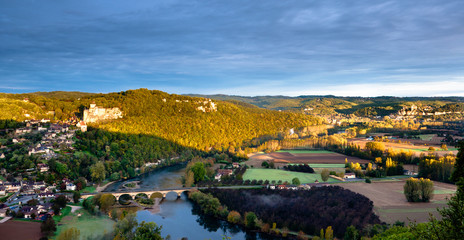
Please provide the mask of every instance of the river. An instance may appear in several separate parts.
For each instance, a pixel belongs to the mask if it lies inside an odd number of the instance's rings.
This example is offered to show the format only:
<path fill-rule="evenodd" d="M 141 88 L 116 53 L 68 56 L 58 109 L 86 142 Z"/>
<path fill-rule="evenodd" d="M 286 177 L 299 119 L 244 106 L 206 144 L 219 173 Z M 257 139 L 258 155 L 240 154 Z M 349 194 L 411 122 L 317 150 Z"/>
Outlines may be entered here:
<path fill-rule="evenodd" d="M 147 210 L 141 210 L 137 211 L 137 217 L 138 221 L 153 222 L 162 227 L 161 233 L 164 238 L 169 234 L 172 240 L 176 240 L 185 237 L 190 240 L 200 240 L 207 239 L 216 240 L 227 239 L 223 237 L 229 237 L 233 240 L 249 239 L 264 240 L 270 239 L 274 240 L 279 238 L 264 235 L 253 232 L 249 232 L 240 227 L 228 223 L 228 222 L 219 220 L 199 214 L 199 210 L 187 198 L 185 193 L 178 199 L 174 196 L 169 195 L 160 205 L 160 212 L 154 213 Z M 126 181 L 140 181 L 138 190 L 146 190 L 175 188 L 182 187 L 180 179 L 183 175 L 185 171 L 185 166 L 180 165 L 162 169 L 151 172 L 130 180 L 115 183 L 109 186 L 105 191 L 117 191 Z"/>

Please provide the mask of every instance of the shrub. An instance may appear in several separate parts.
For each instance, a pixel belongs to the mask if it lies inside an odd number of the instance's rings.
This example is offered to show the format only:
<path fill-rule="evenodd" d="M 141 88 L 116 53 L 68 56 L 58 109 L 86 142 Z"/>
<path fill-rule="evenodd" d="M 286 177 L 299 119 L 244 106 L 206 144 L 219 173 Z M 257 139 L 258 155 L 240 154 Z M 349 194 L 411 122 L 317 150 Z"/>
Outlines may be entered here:
<path fill-rule="evenodd" d="M 241 222 L 241 217 L 240 213 L 239 213 L 236 211 L 230 211 L 228 217 L 227 215 L 227 220 L 228 222 L 236 224 Z"/>
<path fill-rule="evenodd" d="M 325 169 L 323 169 L 321 173 L 321 177 L 324 182 L 326 182 L 329 178 L 330 173 L 329 170 Z"/>

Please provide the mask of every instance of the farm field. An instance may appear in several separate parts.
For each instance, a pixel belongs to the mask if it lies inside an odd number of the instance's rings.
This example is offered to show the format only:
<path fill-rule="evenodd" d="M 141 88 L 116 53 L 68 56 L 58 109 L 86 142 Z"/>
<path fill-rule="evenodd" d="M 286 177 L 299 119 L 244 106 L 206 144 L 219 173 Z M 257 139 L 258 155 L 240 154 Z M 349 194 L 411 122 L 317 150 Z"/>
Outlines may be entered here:
<path fill-rule="evenodd" d="M 58 224 L 56 233 L 55 238 L 63 231 L 67 229 L 72 227 L 77 228 L 80 232 L 80 239 L 97 239 L 101 238 L 106 234 L 112 233 L 113 229 L 114 222 L 107 217 L 90 215 L 87 211 L 83 209 L 79 209 L 73 213 L 69 213 L 69 215 L 64 217 Z M 80 212 L 81 216 L 77 217 Z"/>
<path fill-rule="evenodd" d="M 457 190 L 455 185 L 438 182 L 434 182 L 434 187 L 435 187 L 433 200 L 428 203 L 409 203 L 404 196 L 403 191 L 403 187 L 406 179 L 400 179 L 396 181 L 375 181 L 370 184 L 361 182 L 337 184 L 342 187 L 361 194 L 373 201 L 374 205 L 374 210 L 381 220 L 388 223 L 393 223 L 396 221 L 404 221 L 407 225 L 410 221 L 425 222 L 429 220 L 429 213 L 432 213 L 436 217 L 440 217 L 436 209 L 446 207 L 447 199 Z"/>
<path fill-rule="evenodd" d="M 244 180 L 263 180 L 276 181 L 282 180 L 282 182 L 288 181 L 287 182 L 291 183 L 293 178 L 298 178 L 301 183 L 314 183 L 317 179 L 319 182 L 323 182 L 320 174 L 315 174 L 296 172 L 287 171 L 275 169 L 248 169 L 245 173 L 243 177 Z M 330 178 L 329 178 L 328 182 L 338 182 L 340 181 Z"/>
<path fill-rule="evenodd" d="M 42 223 L 38 222 L 20 221 L 10 220 L 0 224 L 0 239 L 8 239 L 23 240 L 38 239 L 42 236 L 40 227 Z"/>
<path fill-rule="evenodd" d="M 340 168 L 341 164 L 345 165 L 345 158 L 349 162 L 358 162 L 362 164 L 371 162 L 368 160 L 362 159 L 333 152 L 327 151 L 294 150 L 289 151 L 283 151 L 268 153 L 270 154 L 263 153 L 249 154 L 249 160 L 245 163 L 248 165 L 257 168 L 261 167 L 261 163 L 264 161 L 269 161 L 274 160 L 276 167 L 282 167 L 288 164 L 309 164 L 311 167 L 312 163 L 315 167 L 328 168 L 333 168 L 329 165 L 324 167 L 324 166 L 320 164 L 338 164 L 333 166 Z"/>

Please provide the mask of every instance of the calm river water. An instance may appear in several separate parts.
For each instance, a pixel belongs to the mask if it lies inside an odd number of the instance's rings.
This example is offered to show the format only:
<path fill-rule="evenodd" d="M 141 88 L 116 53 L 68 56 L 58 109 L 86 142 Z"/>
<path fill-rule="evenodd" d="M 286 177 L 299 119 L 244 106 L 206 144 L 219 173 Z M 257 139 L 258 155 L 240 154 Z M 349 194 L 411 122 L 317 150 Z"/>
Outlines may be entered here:
<path fill-rule="evenodd" d="M 250 239 L 262 240 L 269 239 L 281 239 L 252 232 L 248 232 L 241 228 L 230 224 L 225 221 L 222 221 L 199 214 L 199 210 L 188 200 L 186 194 L 183 194 L 179 200 L 170 195 L 160 204 L 160 213 L 152 213 L 147 210 L 140 210 L 136 213 L 138 221 L 154 222 L 158 225 L 162 225 L 162 237 L 170 235 L 172 240 L 176 240 L 185 237 L 191 240 L 201 240 L 205 239 L 220 240 L 225 236 L 229 237 L 233 240 Z M 173 188 L 183 187 L 180 180 L 185 171 L 185 167 L 180 165 L 155 171 L 127 181 L 139 180 L 140 190 L 145 190 Z M 115 191 L 119 189 L 124 182 L 118 182 L 108 187 L 105 191 Z"/>

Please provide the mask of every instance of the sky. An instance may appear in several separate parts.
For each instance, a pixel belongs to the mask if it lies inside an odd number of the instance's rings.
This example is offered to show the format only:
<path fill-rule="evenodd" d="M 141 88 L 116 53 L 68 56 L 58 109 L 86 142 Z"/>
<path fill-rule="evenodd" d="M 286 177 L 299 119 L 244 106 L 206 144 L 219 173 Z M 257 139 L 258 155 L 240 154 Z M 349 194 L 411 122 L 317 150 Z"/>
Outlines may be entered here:
<path fill-rule="evenodd" d="M 140 88 L 155 89 L 178 94 L 223 94 L 248 96 L 275 95 L 400 96 L 464 96 L 464 0 L 405 0 L 389 1 L 367 0 L 319 0 L 315 1 L 285 0 L 234 0 L 220 1 L 198 0 L 179 1 L 149 0 L 125 1 L 117 0 L 16 0 L 12 1 L 2 0 L 0 4 L 0 92 L 16 93 L 46 91 L 114 92 Z"/>

